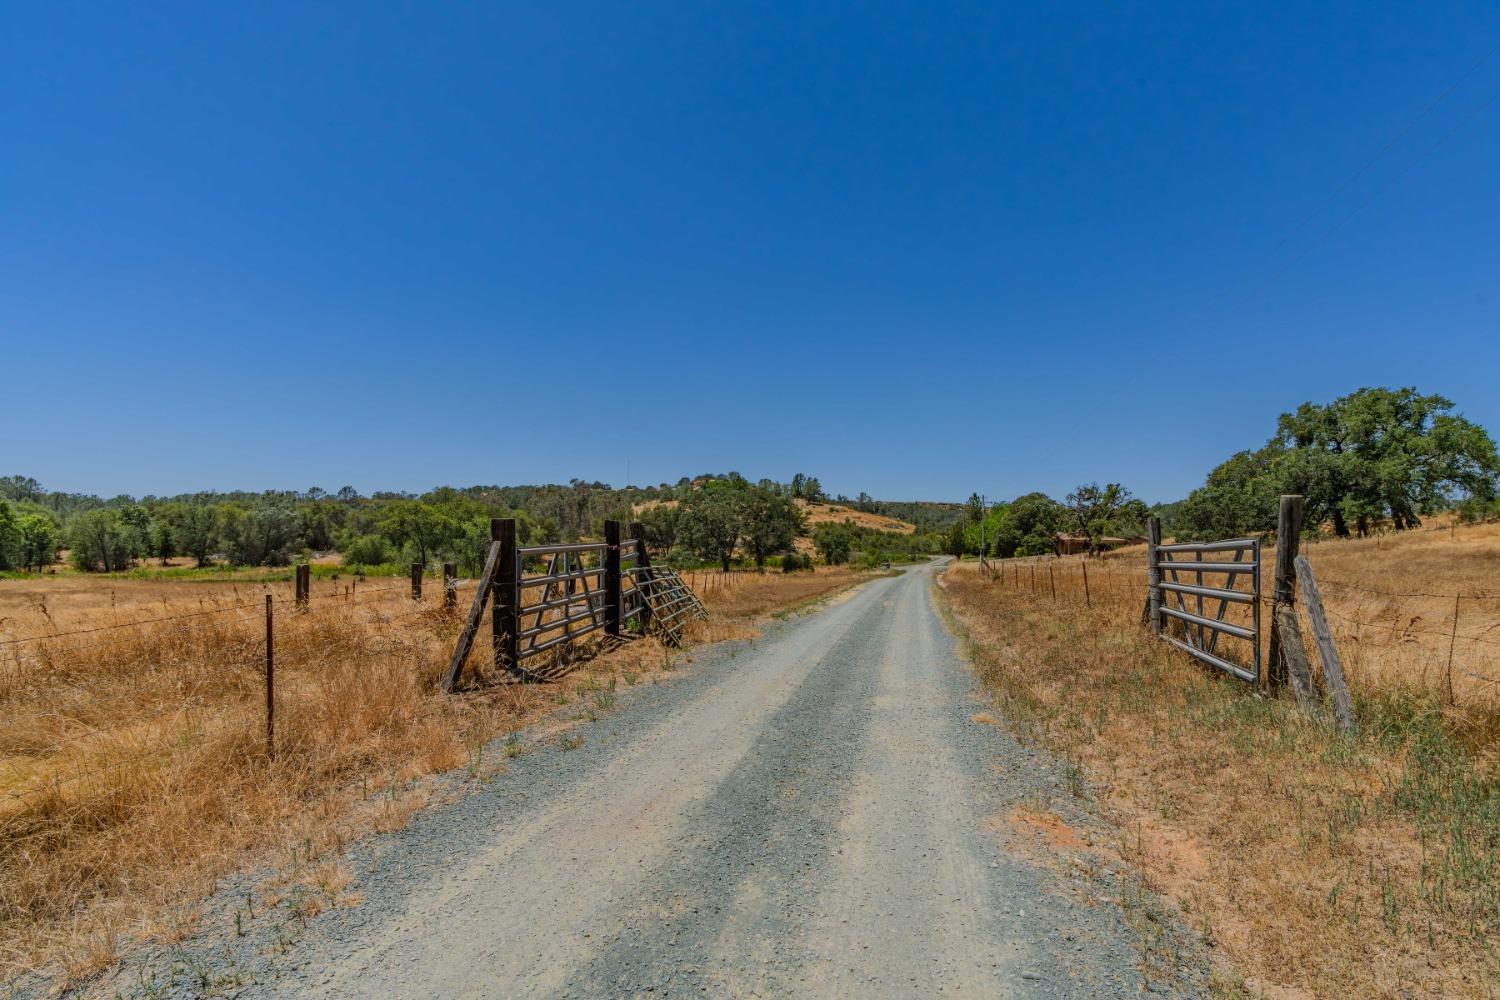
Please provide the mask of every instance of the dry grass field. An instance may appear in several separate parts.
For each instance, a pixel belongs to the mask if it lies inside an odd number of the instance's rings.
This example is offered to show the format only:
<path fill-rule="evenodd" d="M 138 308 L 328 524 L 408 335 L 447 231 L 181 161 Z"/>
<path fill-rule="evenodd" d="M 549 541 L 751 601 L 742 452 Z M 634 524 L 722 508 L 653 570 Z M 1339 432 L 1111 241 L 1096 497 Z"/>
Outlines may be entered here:
<path fill-rule="evenodd" d="M 851 522 L 860 527 L 897 534 L 914 534 L 916 526 L 908 522 L 892 517 L 862 511 L 841 504 L 812 502 L 797 498 L 794 502 L 805 518 L 809 531 L 821 524 Z M 637 516 L 646 510 L 659 506 L 675 507 L 679 502 L 675 500 L 651 500 L 637 505 L 633 510 Z"/>
<path fill-rule="evenodd" d="M 553 714 L 557 722 L 544 730 L 560 740 L 569 720 L 610 711 L 619 686 L 656 682 L 684 656 L 647 639 L 623 644 L 581 643 L 573 672 L 546 685 L 504 682 L 480 642 L 471 665 L 482 682 L 451 698 L 436 692 L 435 683 L 460 627 L 459 615 L 442 610 L 438 586 L 422 602 L 412 601 L 406 579 L 313 581 L 313 600 L 305 611 L 291 604 L 290 585 L 100 579 L 61 575 L 0 582 L 0 890 L 0 982 L 33 970 L 66 982 L 109 966 L 126 943 L 148 937 L 169 941 L 192 926 L 195 902 L 223 875 L 252 861 L 281 868 L 304 908 L 345 903 L 338 848 L 353 836 L 400 826 L 434 794 L 430 775 L 460 769 L 465 781 L 484 781 L 524 748 L 514 742 L 492 752 L 494 738 Z M 714 615 L 692 627 L 687 645 L 752 634 L 756 619 L 845 588 L 865 576 L 845 569 L 813 573 L 699 574 L 694 580 Z M 274 597 L 276 677 L 276 753 L 266 756 L 264 716 L 265 593 Z M 460 591 L 460 612 L 473 594 L 471 583 Z"/>
<path fill-rule="evenodd" d="M 831 503 L 814 503 L 797 499 L 797 505 L 804 515 L 810 530 L 820 524 L 851 522 L 858 527 L 899 534 L 913 534 L 916 529 L 914 524 L 895 518 L 862 511 L 843 505 Z"/>
<path fill-rule="evenodd" d="M 1359 713 L 1359 734 L 1342 738 L 1327 717 L 1306 717 L 1286 698 L 1268 699 L 1245 683 L 1209 672 L 1150 635 L 1140 622 L 1146 579 L 1143 550 L 1121 551 L 1090 564 L 1087 604 L 1078 559 L 1002 563 L 997 578 L 966 562 L 945 574 L 943 591 L 998 708 L 1029 737 L 1069 757 L 1078 777 L 1073 794 L 1097 796 L 1122 831 L 1117 843 L 1059 851 L 1057 863 L 1092 866 L 1123 857 L 1152 888 L 1171 897 L 1222 959 L 1221 989 L 1229 996 L 1494 997 L 1500 989 L 1500 761 L 1496 760 L 1500 727 L 1500 596 L 1494 583 L 1500 563 L 1500 526 L 1488 525 L 1305 545 L 1322 589 Z M 1157 918 L 1141 893 L 1133 909 L 1149 945 Z M 1056 823 L 1042 805 L 1012 822 Z M 1171 971 L 1172 957 L 1146 949 L 1141 960 Z M 1453 628 L 1454 594 L 1460 594 L 1458 628 Z"/>

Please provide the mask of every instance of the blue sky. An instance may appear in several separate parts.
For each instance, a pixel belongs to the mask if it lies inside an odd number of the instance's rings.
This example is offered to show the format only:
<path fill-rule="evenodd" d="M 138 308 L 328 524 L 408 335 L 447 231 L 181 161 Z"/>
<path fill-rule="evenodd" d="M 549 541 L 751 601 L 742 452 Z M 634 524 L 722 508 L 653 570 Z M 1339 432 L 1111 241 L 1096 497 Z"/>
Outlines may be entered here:
<path fill-rule="evenodd" d="M 1119 479 L 1149 501 L 1180 498 L 1229 452 L 1265 441 L 1280 411 L 1376 383 L 1446 393 L 1468 417 L 1500 429 L 1500 53 L 1500 8 L 1492 4 L 473 4 L 52 5 L 11 6 L 0 47 L 0 361 L 7 403 L 0 425 L 0 471 L 32 474 L 54 489 L 138 493 L 213 488 L 423 489 L 440 484 L 605 480 L 654 482 L 731 467 L 752 477 L 815 473 L 831 491 L 945 500 Z"/>

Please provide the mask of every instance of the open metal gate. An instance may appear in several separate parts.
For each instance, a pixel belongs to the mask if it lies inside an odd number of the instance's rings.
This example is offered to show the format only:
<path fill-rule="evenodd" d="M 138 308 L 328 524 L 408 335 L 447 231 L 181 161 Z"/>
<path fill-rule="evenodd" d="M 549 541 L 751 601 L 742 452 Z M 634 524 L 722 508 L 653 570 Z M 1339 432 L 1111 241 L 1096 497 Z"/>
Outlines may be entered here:
<path fill-rule="evenodd" d="M 1261 677 L 1261 591 L 1260 582 L 1261 542 L 1257 539 L 1235 539 L 1202 543 L 1159 544 L 1159 526 L 1155 525 L 1148 549 L 1150 572 L 1148 612 L 1153 630 L 1168 642 L 1204 663 L 1258 685 Z M 1248 663 L 1236 662 L 1218 648 L 1221 635 L 1249 643 Z M 1248 606 L 1248 614 L 1237 614 L 1234 621 L 1226 618 L 1232 607 Z M 1206 602 L 1216 602 L 1218 607 L 1210 611 Z"/>

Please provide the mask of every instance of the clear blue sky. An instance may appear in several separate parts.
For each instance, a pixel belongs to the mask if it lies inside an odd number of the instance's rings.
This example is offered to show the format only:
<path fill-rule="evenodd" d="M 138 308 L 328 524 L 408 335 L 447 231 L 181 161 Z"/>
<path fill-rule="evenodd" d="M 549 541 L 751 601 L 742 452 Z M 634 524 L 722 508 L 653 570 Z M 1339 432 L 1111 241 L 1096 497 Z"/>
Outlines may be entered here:
<path fill-rule="evenodd" d="M 423 489 L 439 484 L 597 480 L 648 482 L 732 467 L 752 477 L 815 473 L 831 491 L 946 500 L 1119 479 L 1149 501 L 1180 498 L 1229 452 L 1264 442 L 1279 411 L 1371 384 L 1416 384 L 1500 432 L 1500 100 L 1500 53 L 1469 72 L 1500 40 L 1500 8 L 1493 4 L 762 4 L 35 4 L 10 6 L 0 42 L 0 472 L 32 474 L 54 489 L 139 493 L 211 488 Z"/>

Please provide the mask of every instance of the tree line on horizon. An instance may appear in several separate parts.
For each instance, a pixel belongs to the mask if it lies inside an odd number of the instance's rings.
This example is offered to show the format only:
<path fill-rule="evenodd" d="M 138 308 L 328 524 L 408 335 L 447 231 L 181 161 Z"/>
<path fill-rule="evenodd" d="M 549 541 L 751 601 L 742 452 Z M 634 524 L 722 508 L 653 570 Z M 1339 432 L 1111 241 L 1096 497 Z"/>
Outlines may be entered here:
<path fill-rule="evenodd" d="M 1162 517 L 1164 531 L 1179 538 L 1211 539 L 1273 532 L 1280 494 L 1305 495 L 1305 529 L 1350 537 L 1387 525 L 1399 531 L 1418 526 L 1424 516 L 1450 508 L 1468 520 L 1500 517 L 1500 458 L 1487 431 L 1453 411 L 1451 400 L 1411 389 L 1363 388 L 1323 405 L 1308 402 L 1280 416 L 1266 445 L 1229 456 L 1185 500 L 1148 508 L 1120 483 L 1084 483 L 1060 501 L 1036 491 L 987 507 L 975 495 L 965 504 L 878 501 L 863 493 L 830 501 L 915 524 L 916 532 L 903 536 L 844 521 L 807 529 L 795 501 L 830 502 L 817 478 L 798 473 L 785 483 L 767 479 L 752 483 L 737 473 L 711 473 L 653 486 L 619 488 L 576 479 L 564 485 L 442 487 L 420 494 L 381 491 L 365 497 L 351 486 L 329 491 L 206 492 L 165 497 L 96 496 L 47 490 L 29 476 L 0 477 L 0 570 L 37 570 L 51 566 L 63 548 L 80 571 L 124 571 L 142 560 L 188 558 L 197 566 L 279 566 L 318 553 L 338 552 L 347 566 L 389 569 L 415 562 L 455 561 L 466 575 L 478 573 L 488 547 L 490 517 L 516 517 L 523 545 L 598 538 L 605 519 L 643 520 L 649 545 L 664 558 L 729 566 L 736 561 L 795 569 L 807 561 L 793 543 L 806 536 L 823 562 L 870 564 L 941 552 L 1009 557 L 1052 553 L 1059 534 L 1081 535 L 1095 553 L 1109 536 L 1139 536 L 1152 512 Z"/>
<path fill-rule="evenodd" d="M 454 561 L 467 576 L 479 573 L 489 545 L 490 518 L 515 517 L 522 545 L 600 538 L 604 520 L 632 521 L 641 508 L 649 542 L 662 558 L 729 564 L 737 561 L 797 568 L 806 560 L 794 551 L 793 540 L 807 531 L 795 501 L 829 502 L 818 478 L 798 473 L 784 483 L 765 478 L 754 484 L 733 472 L 705 474 L 655 486 L 615 488 L 603 483 L 574 480 L 567 485 L 440 487 L 422 494 L 379 492 L 366 496 L 349 486 L 333 491 L 206 492 L 165 497 L 98 496 L 50 491 L 27 476 L 0 477 L 0 570 L 39 570 L 52 565 L 64 548 L 76 570 L 115 573 L 149 560 L 191 559 L 195 566 L 280 566 L 321 553 L 339 552 L 345 566 L 388 572 L 414 562 Z M 868 560 L 914 549 L 908 541 L 879 542 L 856 531 L 830 533 L 823 548 L 831 561 Z M 922 542 L 935 552 L 937 540 L 926 535 Z M 861 494 L 870 509 L 882 505 Z M 841 495 L 832 502 L 856 503 Z"/>
<path fill-rule="evenodd" d="M 1453 412 L 1454 402 L 1439 395 L 1424 395 L 1411 387 L 1395 389 L 1366 387 L 1322 405 L 1310 402 L 1279 416 L 1274 434 L 1261 448 L 1238 452 L 1210 471 L 1204 484 L 1182 501 L 1147 508 L 1120 484 L 1085 484 L 1059 502 L 1039 492 L 986 508 L 972 495 L 962 518 L 945 535 L 944 551 L 954 554 L 988 554 L 1002 557 L 1036 555 L 1054 551 L 1056 535 L 1069 533 L 1085 537 L 1090 552 L 1097 552 L 1104 536 L 1140 536 L 1150 515 L 1160 516 L 1165 533 L 1180 539 L 1211 540 L 1268 534 L 1276 529 L 1281 494 L 1304 495 L 1304 530 L 1312 534 L 1327 529 L 1338 537 L 1363 536 L 1385 525 L 1400 532 L 1420 525 L 1422 517 L 1450 509 L 1463 521 L 1500 518 L 1500 463 L 1494 441 L 1481 426 Z"/>

